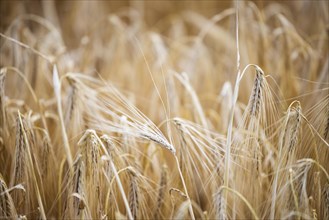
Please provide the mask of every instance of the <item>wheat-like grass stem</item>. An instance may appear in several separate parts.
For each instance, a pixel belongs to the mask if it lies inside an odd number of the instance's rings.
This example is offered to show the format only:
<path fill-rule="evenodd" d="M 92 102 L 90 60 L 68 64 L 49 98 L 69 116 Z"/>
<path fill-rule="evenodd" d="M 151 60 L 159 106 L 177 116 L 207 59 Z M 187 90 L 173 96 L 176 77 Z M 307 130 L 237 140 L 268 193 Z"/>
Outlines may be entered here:
<path fill-rule="evenodd" d="M 62 139 L 63 139 L 64 147 L 71 172 L 72 172 L 73 165 L 73 161 L 69 143 L 65 126 L 62 109 L 61 102 L 61 84 L 59 79 L 58 72 L 56 65 L 54 65 L 53 68 L 53 78 L 54 88 L 57 104 L 57 109 L 59 117 L 61 127 Z"/>

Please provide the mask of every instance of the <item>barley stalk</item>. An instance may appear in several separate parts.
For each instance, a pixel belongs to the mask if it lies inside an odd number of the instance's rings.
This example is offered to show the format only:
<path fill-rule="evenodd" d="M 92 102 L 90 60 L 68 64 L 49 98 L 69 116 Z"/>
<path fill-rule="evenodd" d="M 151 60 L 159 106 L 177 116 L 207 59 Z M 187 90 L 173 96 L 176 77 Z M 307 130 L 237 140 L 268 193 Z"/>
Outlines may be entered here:
<path fill-rule="evenodd" d="M 61 85 L 58 74 L 57 66 L 55 65 L 54 64 L 53 71 L 53 77 L 54 91 L 56 99 L 57 105 L 57 109 L 60 121 L 61 126 L 62 140 L 63 138 L 64 147 L 67 157 L 67 158 L 70 168 L 71 169 L 73 165 L 73 161 L 70 147 L 66 131 L 63 116 L 61 98 Z"/>

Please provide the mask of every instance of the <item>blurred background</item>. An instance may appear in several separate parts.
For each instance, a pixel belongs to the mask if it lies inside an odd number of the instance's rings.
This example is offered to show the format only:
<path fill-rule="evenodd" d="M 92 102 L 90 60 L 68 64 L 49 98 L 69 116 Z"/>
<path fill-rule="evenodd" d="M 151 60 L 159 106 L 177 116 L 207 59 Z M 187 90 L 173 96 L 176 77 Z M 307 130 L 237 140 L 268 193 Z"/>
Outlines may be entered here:
<path fill-rule="evenodd" d="M 156 76 L 155 81 L 159 86 L 164 82 L 160 72 L 167 74 L 169 70 L 188 73 L 192 84 L 197 92 L 206 91 L 210 93 L 201 98 L 206 106 L 210 95 L 218 93 L 225 80 L 234 81 L 236 70 L 235 1 L 213 0 L 196 1 L 192 0 L 170 1 L 155 0 L 141 1 L 137 0 L 125 1 L 55 1 L 51 0 L 43 1 L 13 1 L 1 0 L 0 32 L 51 56 L 58 65 L 61 73 L 76 71 L 95 76 L 94 70 L 105 78 L 130 91 L 138 97 L 145 97 L 153 86 L 145 63 L 149 63 L 151 72 Z M 239 1 L 239 18 L 241 67 L 251 63 L 257 64 L 266 72 L 273 76 L 287 98 L 299 96 L 308 85 L 291 85 L 292 78 L 297 76 L 309 80 L 327 80 L 326 67 L 328 51 L 329 15 L 328 10 L 329 4 L 327 0 L 269 1 Z M 33 87 L 42 87 L 43 83 L 36 83 L 43 78 L 33 71 L 38 60 L 28 51 L 0 38 L 1 52 L 0 66 L 12 65 L 23 69 L 31 81 Z M 248 75 L 244 89 L 251 89 L 253 75 Z M 245 103 L 248 99 L 248 95 L 243 93 L 239 96 Z M 140 83 L 149 85 L 140 89 Z M 48 81 L 51 86 L 51 79 L 48 75 Z M 138 107 L 144 108 L 144 104 Z M 289 85 L 289 90 L 285 89 Z"/>
<path fill-rule="evenodd" d="M 214 94 L 218 94 L 223 83 L 227 80 L 233 83 L 236 75 L 235 1 L 213 0 L 196 1 L 192 0 L 171 1 L 155 0 L 141 1 L 137 0 L 123 1 L 86 1 L 82 0 L 62 1 L 49 0 L 45 1 L 15 1 L 1 0 L 0 32 L 30 46 L 51 57 L 57 63 L 61 73 L 80 72 L 94 76 L 101 74 L 104 78 L 133 93 L 138 97 L 149 96 L 150 89 L 156 96 L 153 83 L 149 75 L 150 69 L 157 85 L 164 85 L 162 74 L 167 75 L 169 70 L 188 73 L 192 85 L 197 92 L 208 91 L 200 98 L 204 106 L 211 106 Z M 327 66 L 329 23 L 328 0 L 268 1 L 238 1 L 239 13 L 239 20 L 241 67 L 251 63 L 256 64 L 273 77 L 287 100 L 314 89 L 304 82 L 299 85 L 289 83 L 296 77 L 316 81 L 328 81 Z M 29 51 L 7 41 L 2 36 L 1 41 L 0 67 L 12 65 L 24 71 L 36 92 L 51 88 L 51 67 L 43 66 L 44 62 Z M 254 75 L 248 74 L 242 88 L 250 91 Z M 240 99 L 247 103 L 249 95 L 241 92 Z M 139 100 L 141 110 L 145 109 L 144 101 Z M 48 80 L 48 85 L 43 83 L 44 77 Z M 148 70 L 147 63 L 151 66 Z M 50 73 L 45 75 L 40 72 Z"/>
<path fill-rule="evenodd" d="M 90 26 L 83 24 L 87 24 L 101 21 L 104 17 L 112 13 L 116 13 L 121 12 L 128 8 L 136 9 L 148 27 L 157 27 L 161 21 L 165 20 L 170 16 L 178 15 L 184 11 L 194 11 L 203 15 L 208 18 L 226 9 L 234 6 L 234 1 L 226 0 L 179 0 L 175 1 L 155 0 L 94 0 L 90 1 L 86 0 L 63 0 L 59 1 L 51 0 L 26 0 L 22 1 L 0 0 L 1 8 L 0 31 L 3 33 L 12 21 L 18 16 L 24 14 L 35 14 L 44 17 L 63 30 L 64 38 L 67 46 L 75 46 L 80 34 L 85 34 Z M 328 15 L 327 11 L 329 10 L 328 1 L 324 0 L 304 0 L 278 1 L 259 0 L 255 1 L 251 1 L 261 11 L 265 9 L 273 10 L 273 13 L 277 13 L 279 8 L 282 13 L 294 24 L 296 28 L 306 34 L 311 32 L 317 28 L 317 19 L 324 19 L 328 25 Z M 73 26 L 69 21 L 73 19 L 77 19 L 80 30 L 76 34 L 74 31 L 78 28 Z M 83 16 L 80 14 L 83 10 Z M 244 0 L 239 3 L 243 4 Z"/>

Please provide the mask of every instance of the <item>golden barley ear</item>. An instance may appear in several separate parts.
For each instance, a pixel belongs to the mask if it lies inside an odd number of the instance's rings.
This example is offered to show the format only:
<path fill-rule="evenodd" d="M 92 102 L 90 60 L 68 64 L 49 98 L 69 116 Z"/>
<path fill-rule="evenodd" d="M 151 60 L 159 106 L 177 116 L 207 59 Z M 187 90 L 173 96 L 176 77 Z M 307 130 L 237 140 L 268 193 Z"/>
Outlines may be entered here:
<path fill-rule="evenodd" d="M 290 118 L 292 125 L 290 139 L 289 147 L 289 151 L 295 150 L 294 149 L 298 142 L 298 138 L 301 126 L 301 118 L 302 120 L 301 113 L 301 107 L 299 103 L 298 103 L 297 107 L 292 111 Z"/>
<path fill-rule="evenodd" d="M 99 181 L 99 171 L 100 147 L 98 141 L 96 137 L 96 134 L 94 130 L 87 130 L 83 136 L 81 138 L 78 144 L 80 148 L 81 155 L 86 167 L 86 176 L 88 182 L 89 180 L 95 184 Z"/>
<path fill-rule="evenodd" d="M 298 143 L 299 138 L 300 134 L 302 119 L 302 115 L 300 103 L 299 101 L 294 101 L 289 107 L 287 113 L 285 121 L 285 126 L 283 130 L 282 144 L 283 150 L 288 152 L 288 158 L 292 163 L 292 159 L 295 154 L 295 149 Z"/>
<path fill-rule="evenodd" d="M 41 157 L 41 175 L 44 177 L 46 177 L 48 173 L 49 165 L 50 154 L 51 154 L 50 150 L 51 144 L 48 135 L 45 135 L 42 142 Z"/>
<path fill-rule="evenodd" d="M 264 78 L 264 74 L 260 68 L 256 68 L 256 76 L 254 81 L 254 85 L 251 97 L 249 101 L 250 115 L 253 116 L 258 117 L 259 113 L 260 113 L 260 109 L 263 102 L 263 96 Z"/>
<path fill-rule="evenodd" d="M 129 193 L 129 197 L 128 195 L 130 209 L 134 220 L 139 218 L 139 207 L 140 203 L 139 199 L 140 195 L 139 194 L 139 190 L 137 180 L 137 173 L 132 170 L 129 169 L 130 178 Z"/>
<path fill-rule="evenodd" d="M 89 208 L 94 218 L 99 218 L 100 200 L 100 172 L 101 168 L 100 159 L 100 144 L 96 133 L 94 130 L 88 129 L 81 138 L 78 144 L 79 146 L 83 161 L 86 167 L 84 175 L 85 175 L 85 182 L 86 192 L 85 197 L 90 203 Z"/>
<path fill-rule="evenodd" d="M 24 127 L 22 127 L 19 119 L 17 116 L 16 123 L 16 135 L 15 148 L 15 152 L 14 169 L 10 185 L 13 186 L 17 184 L 24 183 L 26 184 L 28 168 L 27 159 L 27 147 L 24 139 L 24 135 L 23 131 Z M 20 191 L 18 191 L 13 193 L 13 199 L 15 203 L 19 209 L 17 210 L 21 210 L 25 208 L 20 208 L 22 203 L 24 203 L 24 193 Z M 22 119 L 23 125 L 26 121 Z"/>
<path fill-rule="evenodd" d="M 326 109 L 326 114 L 325 112 L 326 118 L 326 120 L 324 132 L 324 139 L 328 141 L 326 142 L 329 142 L 329 95 L 326 100 L 327 100 Z"/>
<path fill-rule="evenodd" d="M 225 202 L 226 202 L 222 194 L 222 191 L 218 191 L 214 196 L 215 213 L 216 219 L 222 220 L 226 220 L 228 219 L 226 211 L 226 207 Z"/>
<path fill-rule="evenodd" d="M 69 189 L 65 206 L 64 217 L 65 218 L 78 218 L 82 216 L 83 212 L 86 207 L 84 202 L 82 198 L 85 198 L 86 191 L 85 190 L 85 172 L 86 166 L 85 168 L 84 162 L 81 155 L 79 155 L 81 154 L 77 155 L 76 159 L 73 164 L 73 170 L 74 168 L 73 175 L 70 179 L 71 179 Z M 80 197 L 76 196 L 77 195 L 81 196 L 81 198 Z"/>
<path fill-rule="evenodd" d="M 176 150 L 173 145 L 170 144 L 166 139 L 161 136 L 157 134 L 153 134 L 146 132 L 142 132 L 140 133 L 141 137 L 142 137 L 146 139 L 154 142 L 167 149 L 172 153 L 175 155 L 176 154 Z"/>
<path fill-rule="evenodd" d="M 3 179 L 1 173 L 0 176 L 0 219 L 4 218 L 5 219 L 13 219 L 17 218 L 17 214 L 12 197 L 11 196 L 9 193 L 8 187 Z"/>

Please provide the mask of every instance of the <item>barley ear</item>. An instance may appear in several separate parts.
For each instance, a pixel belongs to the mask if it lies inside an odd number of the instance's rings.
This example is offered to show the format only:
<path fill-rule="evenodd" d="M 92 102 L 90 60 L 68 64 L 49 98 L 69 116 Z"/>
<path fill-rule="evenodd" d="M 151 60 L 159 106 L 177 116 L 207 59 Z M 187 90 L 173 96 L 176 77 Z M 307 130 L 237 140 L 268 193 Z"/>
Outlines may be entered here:
<path fill-rule="evenodd" d="M 99 179 L 99 160 L 100 156 L 99 149 L 99 145 L 98 141 L 96 137 L 96 132 L 93 130 L 88 129 L 85 133 L 81 138 L 78 144 L 80 148 L 82 159 L 83 160 L 86 167 L 86 182 L 90 180 L 93 184 L 95 187 L 97 183 L 98 185 Z"/>
<path fill-rule="evenodd" d="M 327 97 L 326 113 L 325 116 L 326 114 L 326 119 L 324 133 L 324 139 L 328 141 L 326 142 L 329 142 L 329 97 Z"/>
<path fill-rule="evenodd" d="M 301 113 L 301 109 L 299 101 L 298 104 L 296 108 L 293 111 L 290 118 L 292 122 L 291 121 L 292 125 L 290 140 L 289 147 L 289 152 L 290 152 L 294 149 L 298 142 L 298 138 L 300 130 L 301 124 L 301 118 L 302 120 Z"/>
<path fill-rule="evenodd" d="M 129 196 L 129 204 L 133 219 L 138 219 L 139 215 L 139 191 L 137 183 L 137 174 L 131 170 L 129 170 L 130 176 Z"/>
<path fill-rule="evenodd" d="M 263 96 L 264 78 L 264 73 L 258 68 L 256 68 L 256 77 L 255 77 L 253 89 L 251 97 L 249 101 L 250 115 L 253 116 L 258 117 L 260 112 L 260 110 L 263 100 Z"/>
<path fill-rule="evenodd" d="M 27 155 L 26 150 L 27 146 L 24 140 L 23 128 L 24 129 L 21 125 L 19 118 L 17 116 L 16 125 L 16 135 L 15 148 L 15 152 L 14 169 L 11 181 L 10 186 L 13 186 L 17 184 L 24 183 L 26 182 L 27 168 Z M 23 192 L 19 191 L 13 193 L 13 199 L 18 208 L 20 203 L 21 205 L 24 199 L 24 195 Z M 22 123 L 26 123 L 25 122 L 22 118 Z"/>
<path fill-rule="evenodd" d="M 324 219 L 329 219 L 329 183 L 326 183 L 326 184 L 323 189 L 322 197 L 323 209 L 323 215 Z"/>
<path fill-rule="evenodd" d="M 216 193 L 214 197 L 215 211 L 215 215 L 216 219 L 223 220 L 227 220 L 228 218 L 227 219 L 225 200 L 222 194 L 222 191 L 220 191 Z"/>
<path fill-rule="evenodd" d="M 71 178 L 71 184 L 67 200 L 67 206 L 65 210 L 65 218 L 77 218 L 81 217 L 81 215 L 85 207 L 85 205 L 83 201 L 76 196 L 71 196 L 77 194 L 84 198 L 85 194 L 85 167 L 83 159 L 82 161 L 82 156 L 79 154 L 73 164 L 73 175 Z"/>
<path fill-rule="evenodd" d="M 9 219 L 9 218 L 16 219 L 17 217 L 17 215 L 15 207 L 11 196 L 8 191 L 8 188 L 0 173 L 0 218 Z"/>

